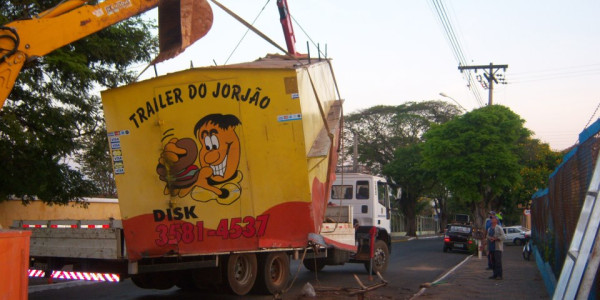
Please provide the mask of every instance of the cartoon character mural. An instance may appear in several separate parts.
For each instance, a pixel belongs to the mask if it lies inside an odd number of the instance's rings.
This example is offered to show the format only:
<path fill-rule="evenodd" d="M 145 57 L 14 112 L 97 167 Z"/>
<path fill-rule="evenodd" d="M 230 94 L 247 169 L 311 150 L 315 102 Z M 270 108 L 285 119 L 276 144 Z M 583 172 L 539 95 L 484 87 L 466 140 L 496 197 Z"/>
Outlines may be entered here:
<path fill-rule="evenodd" d="M 169 195 L 183 197 L 190 195 L 192 199 L 202 202 L 207 202 L 213 200 L 222 205 L 228 205 L 234 203 L 241 195 L 240 183 L 243 177 L 238 167 L 241 155 L 240 139 L 234 129 L 242 123 L 235 115 L 211 114 L 199 119 L 194 128 L 194 135 L 200 144 L 199 150 L 195 141 L 190 138 L 171 138 L 164 147 L 156 169 L 160 179 L 166 183 L 164 194 Z M 171 136 L 167 130 L 165 137 Z M 199 166 L 195 163 L 197 159 Z"/>

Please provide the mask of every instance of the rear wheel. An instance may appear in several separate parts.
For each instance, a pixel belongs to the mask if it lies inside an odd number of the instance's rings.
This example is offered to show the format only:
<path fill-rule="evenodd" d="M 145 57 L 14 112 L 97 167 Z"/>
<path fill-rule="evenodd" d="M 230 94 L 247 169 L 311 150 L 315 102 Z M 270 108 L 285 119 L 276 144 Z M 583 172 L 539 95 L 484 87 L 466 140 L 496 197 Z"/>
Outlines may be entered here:
<path fill-rule="evenodd" d="M 387 244 L 382 240 L 376 240 L 374 247 L 374 256 L 372 260 L 373 261 L 372 272 L 373 274 L 380 273 L 384 273 L 387 268 L 389 260 L 389 250 Z M 368 273 L 371 268 L 371 261 L 367 261 L 369 262 L 365 262 L 365 267 Z"/>
<path fill-rule="evenodd" d="M 283 291 L 290 277 L 290 263 L 288 255 L 283 252 L 271 252 L 259 256 L 258 261 L 258 265 L 259 267 L 257 280 L 255 284 L 255 291 L 259 293 L 268 294 L 272 294 L 274 295 Z"/>
<path fill-rule="evenodd" d="M 226 273 L 229 288 L 233 293 L 241 296 L 246 294 L 253 288 L 257 275 L 257 261 L 255 253 L 243 253 L 241 254 L 233 254 L 229 256 Z"/>
<path fill-rule="evenodd" d="M 303 260 L 303 264 L 305 268 L 313 272 L 318 272 L 322 270 L 325 266 L 325 260 L 322 258 L 309 258 L 311 259 L 307 259 Z"/>
<path fill-rule="evenodd" d="M 150 289 L 152 288 L 143 275 L 134 275 L 130 277 L 132 281 L 137 287 L 144 289 Z"/>
<path fill-rule="evenodd" d="M 524 243 L 523 242 L 521 239 L 517 238 L 516 237 L 513 241 L 514 245 L 519 246 L 520 246 Z"/>

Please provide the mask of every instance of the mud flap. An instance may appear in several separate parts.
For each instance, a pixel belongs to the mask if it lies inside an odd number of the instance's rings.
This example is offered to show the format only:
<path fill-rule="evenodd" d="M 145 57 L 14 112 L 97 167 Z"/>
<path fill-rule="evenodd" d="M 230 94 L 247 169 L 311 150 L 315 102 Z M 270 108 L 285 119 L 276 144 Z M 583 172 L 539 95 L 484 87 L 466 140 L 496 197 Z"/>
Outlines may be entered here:
<path fill-rule="evenodd" d="M 204 36 L 211 28 L 213 21 L 213 15 L 212 10 L 209 4 L 206 0 L 160 0 L 158 5 L 159 13 L 159 45 L 160 53 L 152 63 L 154 64 L 175 57 L 196 41 Z"/>
<path fill-rule="evenodd" d="M 350 245 L 335 241 L 324 236 L 319 234 L 313 233 L 309 233 L 308 240 L 320 246 L 327 248 L 331 247 L 353 253 L 357 253 L 357 247 L 354 245 Z"/>

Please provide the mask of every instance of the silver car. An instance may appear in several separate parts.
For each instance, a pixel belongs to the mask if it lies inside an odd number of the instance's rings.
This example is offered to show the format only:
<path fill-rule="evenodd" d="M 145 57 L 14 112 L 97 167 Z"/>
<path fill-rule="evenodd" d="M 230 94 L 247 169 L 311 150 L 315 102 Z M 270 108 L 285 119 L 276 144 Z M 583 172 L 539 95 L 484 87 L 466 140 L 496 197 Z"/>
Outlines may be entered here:
<path fill-rule="evenodd" d="M 503 228 L 504 232 L 506 236 L 505 243 L 511 242 L 515 245 L 520 246 L 518 245 L 523 245 L 525 241 L 524 234 L 524 233 L 530 229 L 528 229 L 522 226 L 509 226 Z"/>

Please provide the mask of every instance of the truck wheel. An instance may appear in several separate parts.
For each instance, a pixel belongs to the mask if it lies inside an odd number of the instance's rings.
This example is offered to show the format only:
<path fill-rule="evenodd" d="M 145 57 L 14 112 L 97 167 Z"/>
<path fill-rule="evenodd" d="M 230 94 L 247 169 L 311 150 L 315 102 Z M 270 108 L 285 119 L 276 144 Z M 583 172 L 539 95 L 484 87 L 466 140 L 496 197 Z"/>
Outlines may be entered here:
<path fill-rule="evenodd" d="M 322 270 L 325 266 L 325 260 L 321 258 L 309 258 L 311 259 L 307 259 L 303 260 L 303 264 L 305 268 L 313 272 L 318 272 Z"/>
<path fill-rule="evenodd" d="M 143 275 L 132 275 L 131 278 L 132 282 L 138 287 L 144 289 L 151 289 L 151 287 L 147 282 L 147 281 Z"/>
<path fill-rule="evenodd" d="M 258 261 L 259 270 L 257 280 L 255 284 L 255 291 L 264 294 L 272 294 L 274 295 L 283 291 L 290 277 L 290 265 L 289 256 L 284 252 L 270 252 L 259 256 Z"/>
<path fill-rule="evenodd" d="M 372 267 L 373 274 L 376 274 L 377 272 L 382 273 L 386 271 L 389 260 L 389 250 L 387 244 L 382 240 L 377 240 L 375 243 L 374 255 L 373 260 L 373 269 Z M 368 273 L 370 270 L 370 261 L 365 262 L 365 267 Z"/>
<path fill-rule="evenodd" d="M 243 253 L 239 254 L 233 254 L 228 257 L 226 275 L 229 288 L 233 293 L 241 296 L 245 295 L 253 288 L 257 275 L 257 259 L 255 253 Z"/>

